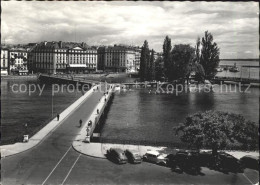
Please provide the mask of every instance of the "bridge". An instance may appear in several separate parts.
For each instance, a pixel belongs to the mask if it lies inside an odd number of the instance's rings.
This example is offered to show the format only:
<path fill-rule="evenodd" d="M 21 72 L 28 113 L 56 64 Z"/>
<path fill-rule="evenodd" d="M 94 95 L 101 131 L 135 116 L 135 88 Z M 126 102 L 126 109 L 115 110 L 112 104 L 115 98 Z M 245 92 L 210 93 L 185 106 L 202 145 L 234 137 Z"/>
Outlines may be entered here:
<path fill-rule="evenodd" d="M 260 80 L 258 79 L 253 78 L 249 78 L 233 77 L 214 77 L 216 78 L 212 79 L 212 82 L 215 83 L 221 83 L 232 82 L 244 84 L 256 83 L 260 83 Z"/>
<path fill-rule="evenodd" d="M 91 87 L 94 84 L 96 84 L 100 82 L 95 80 L 89 80 L 91 79 L 86 80 L 83 78 L 78 77 L 71 75 L 53 75 L 39 74 L 38 78 L 41 82 L 55 84 L 53 83 L 62 84 L 74 84 L 74 85 L 78 84 L 83 85 L 83 84 L 87 84 Z"/>

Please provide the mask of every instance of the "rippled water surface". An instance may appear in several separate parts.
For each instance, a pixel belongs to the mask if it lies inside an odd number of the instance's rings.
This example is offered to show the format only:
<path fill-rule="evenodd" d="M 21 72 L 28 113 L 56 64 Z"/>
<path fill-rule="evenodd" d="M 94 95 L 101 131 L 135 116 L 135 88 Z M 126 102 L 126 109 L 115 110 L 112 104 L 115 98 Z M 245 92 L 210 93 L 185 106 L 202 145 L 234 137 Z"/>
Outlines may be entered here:
<path fill-rule="evenodd" d="M 1 83 L 1 144 L 5 144 L 20 141 L 22 137 L 25 132 L 24 124 L 27 123 L 30 135 L 34 133 L 44 126 L 51 119 L 52 115 L 52 99 L 53 101 L 53 110 L 54 116 L 58 113 L 62 112 L 65 109 L 82 95 L 81 93 L 70 93 L 66 91 L 60 92 L 53 95 L 53 100 L 51 94 L 51 85 L 46 85 L 41 96 L 40 95 L 40 90 L 38 89 L 30 95 L 28 91 L 16 93 L 12 91 L 12 85 L 17 84 L 18 86 L 14 86 L 14 90 L 17 91 L 19 86 L 22 86 L 22 91 L 25 91 L 25 87 L 29 88 L 29 84 L 41 85 L 43 87 L 37 80 L 30 80 L 26 79 L 18 80 L 10 80 L 4 79 Z"/>
<path fill-rule="evenodd" d="M 225 111 L 241 114 L 247 119 L 257 122 L 259 119 L 259 88 L 251 88 L 249 93 L 236 93 L 228 91 L 229 92 L 212 92 L 208 93 L 204 92 L 197 92 L 183 93 L 177 96 L 174 94 L 154 94 L 155 89 L 135 89 L 115 94 L 115 96 L 106 120 L 105 123 L 102 134 L 102 138 L 109 140 L 115 139 L 125 141 L 131 140 L 132 141 L 138 141 L 138 140 L 158 142 L 178 142 L 178 138 L 174 134 L 172 128 L 185 119 L 185 117 L 198 111 L 214 110 Z M 234 90 L 234 86 L 232 86 L 230 90 Z"/>

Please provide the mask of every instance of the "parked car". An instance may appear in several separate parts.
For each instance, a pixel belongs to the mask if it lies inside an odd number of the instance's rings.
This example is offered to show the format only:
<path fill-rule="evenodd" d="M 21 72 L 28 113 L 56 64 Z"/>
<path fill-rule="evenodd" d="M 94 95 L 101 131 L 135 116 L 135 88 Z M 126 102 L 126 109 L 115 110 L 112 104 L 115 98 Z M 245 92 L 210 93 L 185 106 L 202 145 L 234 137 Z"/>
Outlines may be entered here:
<path fill-rule="evenodd" d="M 107 150 L 107 158 L 114 162 L 118 163 L 119 164 L 123 164 L 127 163 L 127 159 L 123 150 L 118 148 L 109 148 L 111 149 Z"/>
<path fill-rule="evenodd" d="M 129 162 L 134 163 L 134 164 L 141 163 L 142 161 L 141 157 L 138 151 L 132 150 L 127 149 L 125 152 L 126 157 L 127 157 Z"/>
<path fill-rule="evenodd" d="M 240 159 L 240 161 L 241 165 L 245 168 L 255 169 L 255 170 L 259 171 L 259 158 L 254 156 L 248 155 L 245 156 Z"/>
<path fill-rule="evenodd" d="M 147 153 L 143 156 L 143 160 L 149 162 L 155 163 L 161 165 L 166 166 L 167 162 L 167 159 L 163 156 L 157 151 L 147 151 Z"/>
<path fill-rule="evenodd" d="M 197 162 L 201 165 L 199 166 L 207 167 L 211 167 L 213 162 L 213 158 L 212 153 L 211 151 L 203 151 L 199 152 L 199 153 Z"/>
<path fill-rule="evenodd" d="M 243 172 L 243 165 L 241 165 L 241 163 L 238 159 L 227 153 L 223 152 L 219 152 L 218 155 L 220 162 L 220 167 L 225 170 L 239 172 Z"/>
<path fill-rule="evenodd" d="M 200 171 L 200 166 L 198 162 L 198 158 L 199 154 L 197 151 L 180 151 L 175 154 L 170 154 L 167 156 L 168 162 L 167 160 L 167 165 L 173 169 L 179 171 L 183 171 L 191 173 L 196 173 Z"/>

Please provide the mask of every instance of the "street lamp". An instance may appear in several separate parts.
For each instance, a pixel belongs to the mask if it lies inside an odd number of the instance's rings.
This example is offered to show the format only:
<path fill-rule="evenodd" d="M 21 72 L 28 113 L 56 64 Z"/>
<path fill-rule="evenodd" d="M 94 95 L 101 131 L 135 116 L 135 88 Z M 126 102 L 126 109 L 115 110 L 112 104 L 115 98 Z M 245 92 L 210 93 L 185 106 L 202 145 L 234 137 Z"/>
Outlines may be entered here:
<path fill-rule="evenodd" d="M 51 90 L 52 88 L 51 93 L 52 108 L 52 119 L 53 117 L 53 84 Z"/>

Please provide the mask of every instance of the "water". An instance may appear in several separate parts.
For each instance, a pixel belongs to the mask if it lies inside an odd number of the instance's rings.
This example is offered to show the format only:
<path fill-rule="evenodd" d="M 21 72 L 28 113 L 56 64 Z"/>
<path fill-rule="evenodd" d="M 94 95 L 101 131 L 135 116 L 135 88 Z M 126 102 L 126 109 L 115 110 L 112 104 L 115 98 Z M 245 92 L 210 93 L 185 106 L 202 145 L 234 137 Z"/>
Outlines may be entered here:
<path fill-rule="evenodd" d="M 246 78 L 259 79 L 259 66 L 259 61 L 255 61 L 239 60 L 221 60 L 219 65 L 223 66 L 228 65 L 228 66 L 232 66 L 236 63 L 237 68 L 238 66 L 239 72 L 231 72 L 228 70 L 220 72 L 218 72 L 216 76 L 225 77 L 231 77 Z M 258 67 L 241 67 L 243 66 L 258 66 Z"/>
<path fill-rule="evenodd" d="M 20 86 L 21 84 L 25 84 L 22 90 L 25 90 L 25 85 L 28 89 L 29 84 L 41 85 L 37 80 L 27 79 L 16 80 L 4 79 L 1 83 L 1 144 L 8 144 L 23 140 L 22 139 L 24 133 L 25 134 L 25 129 L 24 124 L 27 123 L 28 127 L 29 135 L 31 135 L 39 130 L 51 120 L 52 116 L 52 104 L 51 87 L 50 85 L 46 85 L 41 96 L 39 96 L 40 90 L 38 89 L 33 93 L 29 96 L 28 91 L 23 93 L 14 93 L 12 90 L 12 85 L 17 84 Z M 66 91 L 62 92 L 56 93 L 53 97 L 53 107 L 54 117 L 65 109 L 82 95 L 81 93 L 70 93 Z M 13 89 L 17 90 L 17 86 Z"/>
<path fill-rule="evenodd" d="M 155 89 L 152 90 L 152 93 L 149 93 L 149 89 L 134 89 L 130 91 L 122 92 L 116 94 L 107 117 L 102 133 L 102 139 L 109 141 L 113 141 L 113 140 L 126 142 L 133 141 L 141 141 L 169 143 L 180 143 L 178 137 L 174 135 L 173 127 L 184 121 L 185 117 L 198 111 L 214 110 L 225 111 L 241 114 L 247 119 L 258 122 L 259 118 L 259 88 L 250 88 L 251 93 L 232 93 L 228 88 L 228 92 L 212 92 L 208 93 L 204 92 L 197 92 L 183 93 L 177 96 L 174 94 L 154 94 Z M 231 86 L 231 90 L 234 90 L 235 86 Z"/>

